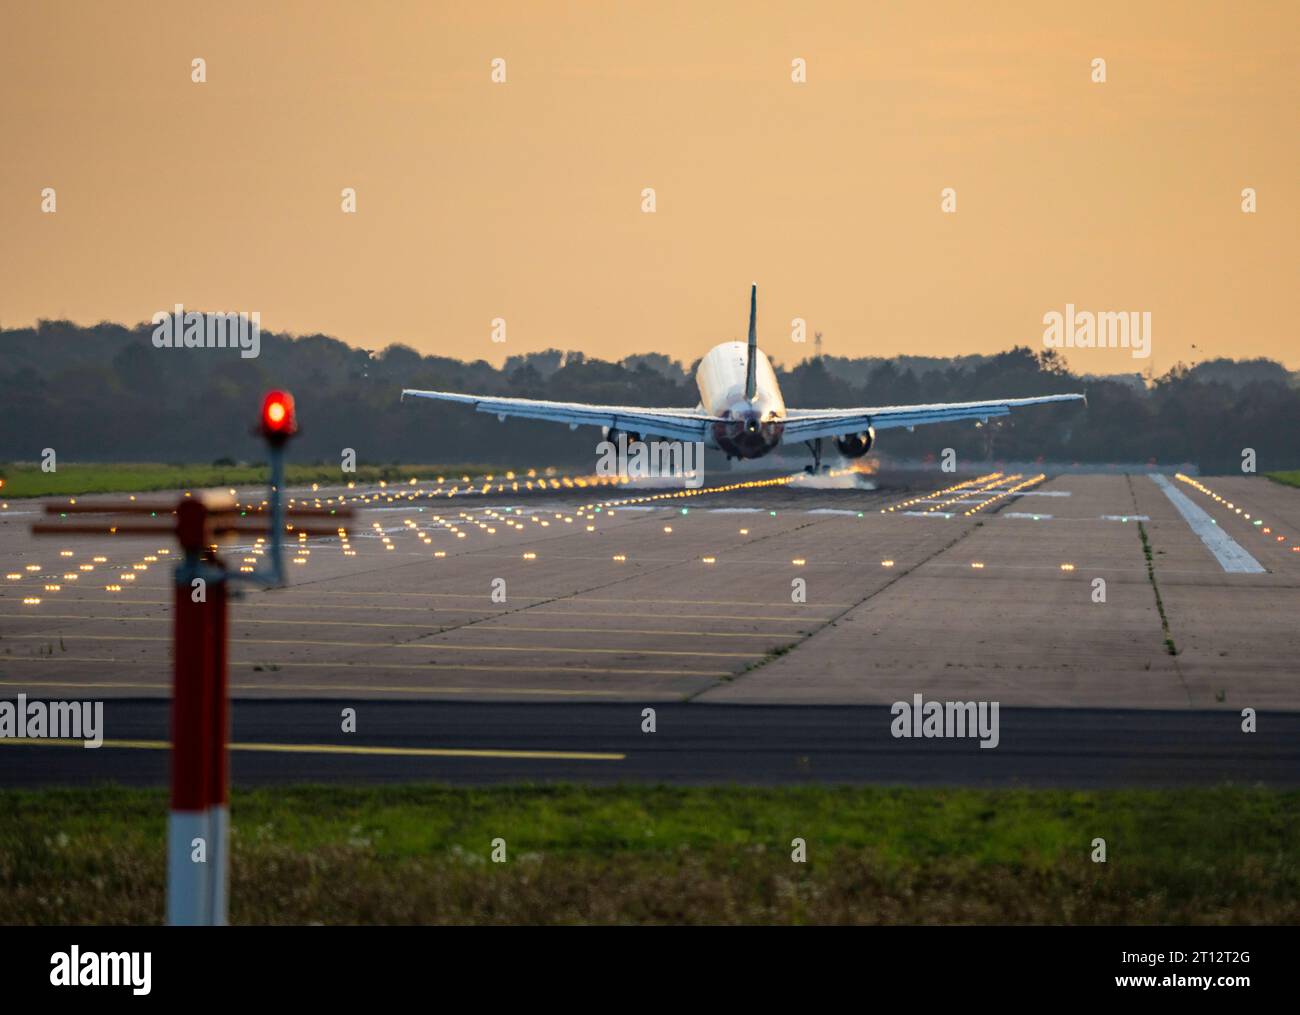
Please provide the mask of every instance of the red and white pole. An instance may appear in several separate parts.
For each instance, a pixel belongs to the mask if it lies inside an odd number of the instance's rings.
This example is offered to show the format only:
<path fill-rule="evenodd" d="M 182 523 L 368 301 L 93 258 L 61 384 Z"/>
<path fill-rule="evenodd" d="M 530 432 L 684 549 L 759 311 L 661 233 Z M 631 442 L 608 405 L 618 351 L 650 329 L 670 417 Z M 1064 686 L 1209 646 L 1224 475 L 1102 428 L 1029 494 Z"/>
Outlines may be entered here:
<path fill-rule="evenodd" d="M 172 718 L 172 795 L 168 829 L 168 923 L 175 925 L 223 925 L 228 922 L 229 838 L 230 834 L 228 752 L 230 717 L 227 669 L 228 603 L 226 570 L 210 549 L 214 532 L 240 531 L 231 518 L 211 518 L 206 504 L 201 499 L 185 499 L 178 505 L 176 532 L 184 555 L 175 572 L 174 613 L 174 672 Z M 284 522 L 282 495 L 284 445 L 298 431 L 293 397 L 287 391 L 269 391 L 263 401 L 260 429 L 271 450 L 270 533 L 271 567 L 253 578 L 270 585 L 283 583 L 282 541 Z"/>
<path fill-rule="evenodd" d="M 208 925 L 226 922 L 228 873 L 227 731 L 229 714 L 226 698 L 226 588 L 217 564 L 205 560 L 207 508 L 197 500 L 184 500 L 178 507 L 178 536 L 185 556 L 175 572 L 171 808 L 168 827 L 168 923 L 175 925 Z"/>
<path fill-rule="evenodd" d="M 209 617 L 212 629 L 211 664 L 209 683 L 209 749 L 207 807 L 209 830 L 209 912 L 211 924 L 223 926 L 228 923 L 229 853 L 229 836 L 230 830 L 228 749 L 230 718 L 227 660 L 228 631 L 227 586 L 223 579 L 209 587 Z"/>
<path fill-rule="evenodd" d="M 236 504 L 186 497 L 177 505 L 175 530 L 183 555 L 174 572 L 171 808 L 168 823 L 167 921 L 175 925 L 226 924 L 228 917 L 230 815 L 228 761 L 230 714 L 227 671 L 228 581 L 239 577 L 270 587 L 283 585 L 284 477 L 283 460 L 285 444 L 298 431 L 294 401 L 289 392 L 274 390 L 264 397 L 259 430 L 269 445 L 271 471 L 269 564 L 246 576 L 228 573 L 214 552 L 213 541 L 218 536 L 261 531 L 253 521 L 244 522 Z M 33 534 L 108 533 L 156 534 L 172 530 L 165 522 L 140 520 L 138 516 L 168 513 L 155 505 L 131 502 L 96 506 L 46 505 L 46 514 L 123 514 L 127 519 L 107 518 L 94 524 L 32 525 Z M 352 518 L 352 508 L 340 507 L 327 509 L 300 509 L 299 514 Z M 333 534 L 333 528 L 298 527 L 299 533 Z"/>

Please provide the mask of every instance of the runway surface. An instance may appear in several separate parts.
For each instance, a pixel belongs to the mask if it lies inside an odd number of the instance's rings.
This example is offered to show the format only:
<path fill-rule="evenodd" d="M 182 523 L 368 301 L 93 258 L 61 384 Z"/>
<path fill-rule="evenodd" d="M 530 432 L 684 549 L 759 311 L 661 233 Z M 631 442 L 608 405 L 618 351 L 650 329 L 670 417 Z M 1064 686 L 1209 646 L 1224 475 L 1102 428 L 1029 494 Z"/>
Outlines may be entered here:
<path fill-rule="evenodd" d="M 768 706 L 668 704 L 655 707 L 655 733 L 642 732 L 642 707 L 631 704 L 513 704 L 373 701 L 357 703 L 356 732 L 343 734 L 340 701 L 242 701 L 234 706 L 231 763 L 235 786 L 320 782 L 434 781 L 463 784 L 535 782 L 721 784 L 871 783 L 875 784 L 1055 787 L 1166 787 L 1221 783 L 1300 786 L 1300 713 L 1262 713 L 1257 733 L 1243 734 L 1238 718 L 1220 711 L 1009 709 L 1000 712 L 998 747 L 980 748 L 976 739 L 895 739 L 888 707 Z M 105 721 L 111 737 L 101 748 L 0 741 L 0 786 L 90 785 L 99 780 L 165 787 L 168 777 L 168 704 L 160 700 L 118 700 L 106 702 Z"/>
<path fill-rule="evenodd" d="M 859 477 L 747 485 L 724 474 L 685 496 L 651 490 L 565 487 L 484 496 L 452 480 L 345 493 L 360 510 L 346 538 L 310 539 L 291 555 L 289 588 L 247 589 L 232 607 L 230 680 L 236 697 L 523 701 L 887 704 L 913 695 L 999 700 L 1006 707 L 1300 710 L 1300 492 L 1257 477 L 1172 482 L 1264 569 L 1258 573 L 1228 573 L 1163 490 L 1147 476 L 1066 475 L 1034 481 L 1033 470 L 990 467 L 984 474 Z M 33 539 L 27 532 L 41 505 L 11 501 L 0 517 L 0 693 L 53 697 L 167 696 L 170 692 L 170 543 L 118 536 Z M 224 551 L 233 566 L 250 566 L 261 558 L 247 546 Z M 331 505 L 339 491 L 320 490 L 302 499 Z M 1152 549 L 1149 571 L 1139 524 Z"/>

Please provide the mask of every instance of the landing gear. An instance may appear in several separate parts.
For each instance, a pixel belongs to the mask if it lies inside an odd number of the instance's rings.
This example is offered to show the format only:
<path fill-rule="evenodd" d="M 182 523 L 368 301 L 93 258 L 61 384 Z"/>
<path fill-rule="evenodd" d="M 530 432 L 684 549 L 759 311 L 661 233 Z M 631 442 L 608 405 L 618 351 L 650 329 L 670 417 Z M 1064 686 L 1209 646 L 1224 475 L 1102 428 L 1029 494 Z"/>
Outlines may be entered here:
<path fill-rule="evenodd" d="M 813 464 L 805 467 L 805 471 L 810 474 L 814 474 L 824 471 L 825 467 L 821 464 L 822 446 L 822 438 L 817 438 L 810 441 L 804 441 L 805 445 L 813 456 Z"/>

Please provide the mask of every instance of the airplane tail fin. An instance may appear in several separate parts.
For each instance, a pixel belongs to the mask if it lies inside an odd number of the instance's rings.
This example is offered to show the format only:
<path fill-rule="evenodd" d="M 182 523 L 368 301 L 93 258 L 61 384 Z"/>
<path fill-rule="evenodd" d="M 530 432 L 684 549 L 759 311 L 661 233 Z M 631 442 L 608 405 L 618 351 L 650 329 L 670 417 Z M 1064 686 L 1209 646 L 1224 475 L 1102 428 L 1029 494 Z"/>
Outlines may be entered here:
<path fill-rule="evenodd" d="M 749 319 L 748 342 L 746 366 L 746 374 L 745 395 L 746 399 L 752 401 L 756 396 L 756 358 L 757 348 L 756 325 L 756 282 L 751 287 L 751 302 Z"/>

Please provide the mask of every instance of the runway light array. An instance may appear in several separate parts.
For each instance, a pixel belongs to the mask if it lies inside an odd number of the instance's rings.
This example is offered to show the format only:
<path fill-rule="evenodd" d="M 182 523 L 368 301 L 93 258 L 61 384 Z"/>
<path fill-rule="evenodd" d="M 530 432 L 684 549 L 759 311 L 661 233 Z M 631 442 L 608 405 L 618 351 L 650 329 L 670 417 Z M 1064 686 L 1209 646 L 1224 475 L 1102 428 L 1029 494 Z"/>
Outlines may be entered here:
<path fill-rule="evenodd" d="M 1001 486 L 1005 486 L 1021 478 L 1021 474 L 1004 475 L 1001 471 L 977 480 L 969 487 L 960 491 L 953 496 L 947 497 L 927 508 L 927 514 L 939 511 L 975 496 L 990 494 Z"/>
<path fill-rule="evenodd" d="M 965 516 L 973 515 L 999 500 L 1014 496 L 1021 491 L 1046 479 L 1046 475 L 1041 473 L 1035 476 L 1010 486 L 998 492 L 964 512 Z"/>
<path fill-rule="evenodd" d="M 1189 486 L 1242 517 L 1252 521 L 1252 526 L 1262 534 L 1271 537 L 1272 542 L 1290 545 L 1291 552 L 1300 552 L 1300 540 L 1296 540 L 1279 533 L 1274 533 L 1272 525 L 1265 525 L 1263 519 L 1252 519 L 1250 513 L 1244 513 L 1244 509 L 1227 500 L 1199 481 L 1182 473 L 1176 473 L 1174 479 Z"/>
<path fill-rule="evenodd" d="M 918 504 L 942 497 L 1001 476 L 1000 471 L 972 479 L 963 481 L 938 491 L 929 491 L 909 499 L 882 509 L 880 513 L 886 514 L 907 509 Z"/>

